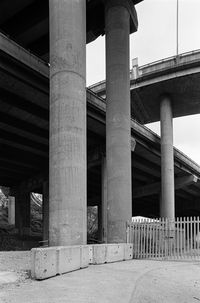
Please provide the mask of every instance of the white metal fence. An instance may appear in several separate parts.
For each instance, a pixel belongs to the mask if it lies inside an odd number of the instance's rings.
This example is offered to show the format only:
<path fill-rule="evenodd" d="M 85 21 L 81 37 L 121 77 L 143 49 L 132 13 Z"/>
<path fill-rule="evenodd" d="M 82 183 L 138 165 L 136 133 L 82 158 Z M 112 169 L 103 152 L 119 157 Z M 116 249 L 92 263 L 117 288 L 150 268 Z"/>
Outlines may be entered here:
<path fill-rule="evenodd" d="M 176 220 L 170 220 L 165 218 L 153 219 L 141 219 L 135 222 L 131 222 L 128 226 L 127 235 L 127 239 L 129 243 L 133 243 L 133 258 L 138 259 L 147 258 L 154 259 L 171 259 L 169 260 L 178 259 L 200 259 L 200 221 L 199 217 L 195 218 L 189 217 L 182 218 L 176 218 Z"/>

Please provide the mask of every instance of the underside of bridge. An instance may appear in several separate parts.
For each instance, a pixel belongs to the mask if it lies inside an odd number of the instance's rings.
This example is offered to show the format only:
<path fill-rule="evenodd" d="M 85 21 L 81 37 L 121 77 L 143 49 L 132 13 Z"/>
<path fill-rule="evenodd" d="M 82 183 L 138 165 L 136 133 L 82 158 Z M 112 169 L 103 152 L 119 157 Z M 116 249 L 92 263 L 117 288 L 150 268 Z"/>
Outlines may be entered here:
<path fill-rule="evenodd" d="M 30 203 L 29 192 L 43 193 L 44 199 L 44 220 L 48 220 L 48 186 L 49 164 L 49 64 L 49 24 L 48 1 L 26 0 L 7 0 L 0 3 L 0 68 L 0 185 L 10 187 L 10 196 L 15 196 L 16 202 L 16 226 L 22 235 L 30 226 Z M 145 127 L 132 119 L 131 123 L 132 175 L 132 216 L 140 215 L 150 217 L 159 217 L 160 192 L 161 188 L 161 163 L 160 138 Z M 91 91 L 87 89 L 87 206 L 99 206 L 100 213 L 105 202 L 104 164 L 106 153 L 106 134 L 105 119 L 106 101 Z M 199 215 L 200 181 L 200 167 L 182 153 L 175 149 L 174 154 L 175 162 L 174 166 L 176 203 L 176 216 L 184 216 Z M 104 34 L 105 23 L 103 2 L 98 0 L 87 1 L 87 43 Z M 135 5 L 141 1 L 134 1 Z M 102 240 L 101 234 L 98 240 Z M 101 228 L 100 219 L 99 228 Z"/>

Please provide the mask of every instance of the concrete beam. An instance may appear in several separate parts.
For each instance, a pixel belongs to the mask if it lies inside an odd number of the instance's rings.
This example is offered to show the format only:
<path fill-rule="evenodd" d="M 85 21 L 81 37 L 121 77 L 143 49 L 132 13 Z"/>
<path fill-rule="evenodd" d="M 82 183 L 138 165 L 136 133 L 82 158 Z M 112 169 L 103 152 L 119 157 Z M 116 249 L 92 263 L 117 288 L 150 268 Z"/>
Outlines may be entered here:
<path fill-rule="evenodd" d="M 137 188 L 133 188 L 133 198 L 139 198 L 151 195 L 160 193 L 161 187 L 161 183 L 159 182 L 154 183 L 149 185 L 143 186 Z M 179 177 L 175 179 L 175 188 L 176 190 L 189 185 L 197 182 L 198 180 L 198 178 L 196 176 L 192 175 L 189 176 Z"/>

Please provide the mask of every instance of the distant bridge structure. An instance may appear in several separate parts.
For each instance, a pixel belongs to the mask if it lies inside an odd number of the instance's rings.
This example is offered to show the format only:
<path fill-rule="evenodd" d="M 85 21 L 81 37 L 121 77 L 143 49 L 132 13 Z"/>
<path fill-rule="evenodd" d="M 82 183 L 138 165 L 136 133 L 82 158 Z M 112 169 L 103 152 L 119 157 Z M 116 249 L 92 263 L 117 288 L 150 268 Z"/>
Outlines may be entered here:
<path fill-rule="evenodd" d="M 138 121 L 143 124 L 160 121 L 159 106 L 160 101 L 159 96 L 166 93 L 170 95 L 172 99 L 173 117 L 178 117 L 200 113 L 200 92 L 199 88 L 200 78 L 200 49 L 196 50 L 180 54 L 177 56 L 173 56 L 146 64 L 138 67 L 138 59 L 136 58 L 132 60 L 132 68 L 130 72 L 130 84 L 131 96 L 132 116 Z M 88 87 L 95 93 L 104 98 L 106 97 L 105 88 L 105 81 L 101 81 Z"/>

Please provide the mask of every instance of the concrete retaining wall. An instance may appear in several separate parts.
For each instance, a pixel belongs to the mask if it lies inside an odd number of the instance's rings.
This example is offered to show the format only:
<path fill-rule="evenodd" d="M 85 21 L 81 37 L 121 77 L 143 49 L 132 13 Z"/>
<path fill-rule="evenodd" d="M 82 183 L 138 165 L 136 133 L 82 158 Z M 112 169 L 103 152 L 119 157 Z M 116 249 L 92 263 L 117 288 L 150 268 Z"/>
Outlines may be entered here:
<path fill-rule="evenodd" d="M 31 275 L 33 279 L 41 280 L 61 274 L 69 272 L 80 269 L 86 267 L 90 264 L 100 264 L 121 261 L 125 260 L 129 260 L 133 258 L 133 244 L 125 244 L 104 244 L 96 245 L 74 246 L 65 246 L 41 248 L 35 248 L 31 250 Z"/>

